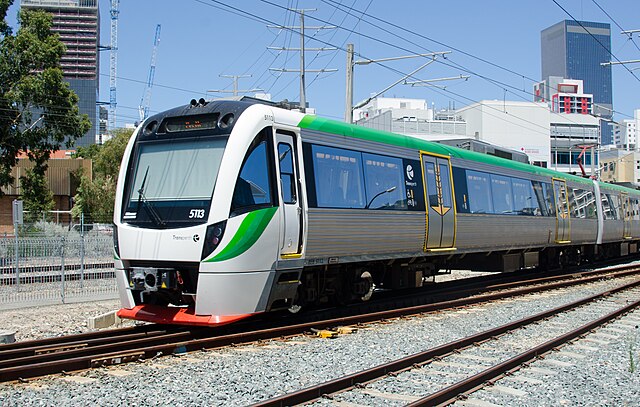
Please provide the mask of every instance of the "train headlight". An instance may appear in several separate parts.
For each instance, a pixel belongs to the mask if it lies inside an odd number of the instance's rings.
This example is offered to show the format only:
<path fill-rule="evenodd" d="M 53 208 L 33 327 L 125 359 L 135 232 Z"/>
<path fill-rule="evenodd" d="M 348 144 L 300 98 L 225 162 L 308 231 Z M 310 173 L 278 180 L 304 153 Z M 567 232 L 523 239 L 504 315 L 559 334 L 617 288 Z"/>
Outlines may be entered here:
<path fill-rule="evenodd" d="M 223 237 L 226 224 L 226 220 L 218 223 L 208 226 L 206 231 L 201 258 L 202 260 L 209 256 L 217 247 L 221 241 Z"/>

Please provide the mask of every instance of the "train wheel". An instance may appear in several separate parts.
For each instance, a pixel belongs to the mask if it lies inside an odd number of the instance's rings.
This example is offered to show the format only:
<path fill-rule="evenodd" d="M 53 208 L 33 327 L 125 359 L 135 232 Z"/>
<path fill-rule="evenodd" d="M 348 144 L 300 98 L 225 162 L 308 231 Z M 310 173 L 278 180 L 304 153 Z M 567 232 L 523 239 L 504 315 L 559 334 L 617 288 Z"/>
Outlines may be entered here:
<path fill-rule="evenodd" d="M 368 301 L 372 297 L 375 287 L 371 274 L 367 271 L 363 271 L 360 275 L 357 283 L 358 289 L 358 295 L 360 295 L 360 301 Z"/>
<path fill-rule="evenodd" d="M 294 304 L 287 309 L 289 313 L 294 314 L 296 314 L 302 310 L 302 306 L 297 304 Z"/>
<path fill-rule="evenodd" d="M 303 308 L 302 304 L 300 300 L 300 286 L 292 302 L 292 305 L 287 309 L 289 313 L 294 314 L 295 314 L 299 313 L 302 309 Z"/>

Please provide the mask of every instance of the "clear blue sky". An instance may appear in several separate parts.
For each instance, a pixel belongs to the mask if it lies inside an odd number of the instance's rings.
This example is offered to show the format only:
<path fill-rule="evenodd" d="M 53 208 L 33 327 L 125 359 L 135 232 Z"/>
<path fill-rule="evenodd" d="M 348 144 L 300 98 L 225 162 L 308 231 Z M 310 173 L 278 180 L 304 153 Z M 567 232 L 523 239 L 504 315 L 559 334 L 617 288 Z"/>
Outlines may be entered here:
<path fill-rule="evenodd" d="M 500 1 L 496 0 L 438 2 L 428 1 L 344 0 L 266 0 L 224 0 L 219 2 L 208 0 L 122 0 L 120 6 L 117 98 L 119 126 L 136 121 L 148 74 L 156 25 L 162 25 L 155 77 L 150 104 L 151 113 L 188 103 L 191 98 L 223 96 L 206 92 L 211 89 L 231 89 L 231 80 L 218 75 L 253 75 L 238 82 L 240 89 L 259 87 L 272 94 L 273 100 L 299 100 L 299 79 L 295 73 L 275 74 L 268 67 L 299 69 L 299 53 L 267 51 L 266 46 L 299 47 L 299 36 L 288 31 L 268 28 L 266 24 L 299 25 L 299 18 L 284 8 L 316 8 L 316 12 L 309 12 L 304 25 L 319 26 L 329 23 L 341 28 L 333 30 L 308 30 L 307 34 L 322 41 L 306 40 L 306 47 L 345 47 L 348 42 L 354 43 L 360 58 L 381 58 L 437 51 L 453 51 L 443 63 L 434 63 L 414 76 L 418 79 L 449 77 L 472 72 L 469 81 L 446 82 L 446 90 L 399 85 L 386 92 L 386 96 L 423 98 L 438 108 L 454 104 L 459 107 L 484 99 L 532 100 L 532 80 L 540 80 L 540 30 L 570 17 L 551 0 Z M 640 29 L 640 0 L 557 0 L 575 19 L 610 23 L 612 28 L 612 52 L 620 60 L 640 59 L 640 36 L 636 35 L 633 42 L 619 32 L 618 24 L 625 30 Z M 307 100 L 321 116 L 343 119 L 345 100 L 345 51 L 306 52 L 308 69 L 337 68 L 336 73 L 307 73 Z M 372 65 L 355 67 L 354 103 L 384 88 L 419 66 L 425 60 L 412 59 L 385 63 L 385 67 Z M 621 66 L 613 66 L 613 96 L 616 121 L 628 118 L 640 107 L 640 81 Z M 99 0 L 101 16 L 101 44 L 108 45 L 110 36 L 110 0 Z M 100 100 L 109 101 L 109 53 L 101 52 Z M 460 50 L 514 72 L 510 73 L 464 54 Z M 401 29 L 384 24 L 372 16 L 405 28 Z M 244 11 L 228 12 L 223 3 Z M 10 21 L 15 21 L 16 4 L 10 12 Z M 357 18 L 365 10 L 371 17 Z M 640 68 L 632 72 L 640 79 Z M 412 31 L 430 39 L 419 37 L 407 31 Z M 600 5 L 615 22 L 599 9 Z"/>

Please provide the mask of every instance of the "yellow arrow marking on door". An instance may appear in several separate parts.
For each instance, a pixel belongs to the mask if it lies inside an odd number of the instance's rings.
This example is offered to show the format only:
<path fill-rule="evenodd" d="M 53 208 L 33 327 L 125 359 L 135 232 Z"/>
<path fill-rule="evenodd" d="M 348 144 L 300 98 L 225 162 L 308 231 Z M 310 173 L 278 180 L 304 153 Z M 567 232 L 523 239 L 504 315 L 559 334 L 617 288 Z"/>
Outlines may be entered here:
<path fill-rule="evenodd" d="M 442 216 L 443 216 L 452 208 L 444 207 L 441 205 L 437 205 L 439 206 L 431 206 L 432 209 L 437 213 Z"/>

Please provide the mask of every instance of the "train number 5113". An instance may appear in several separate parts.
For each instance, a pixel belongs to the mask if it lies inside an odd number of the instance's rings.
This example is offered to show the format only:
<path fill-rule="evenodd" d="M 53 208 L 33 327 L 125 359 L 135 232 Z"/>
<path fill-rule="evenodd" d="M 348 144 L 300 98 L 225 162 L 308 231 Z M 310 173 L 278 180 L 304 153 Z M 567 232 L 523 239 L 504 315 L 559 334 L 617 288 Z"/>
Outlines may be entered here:
<path fill-rule="evenodd" d="M 189 218 L 192 219 L 196 218 L 199 219 L 204 218 L 205 212 L 205 210 L 203 209 L 191 209 L 189 213 Z"/>

